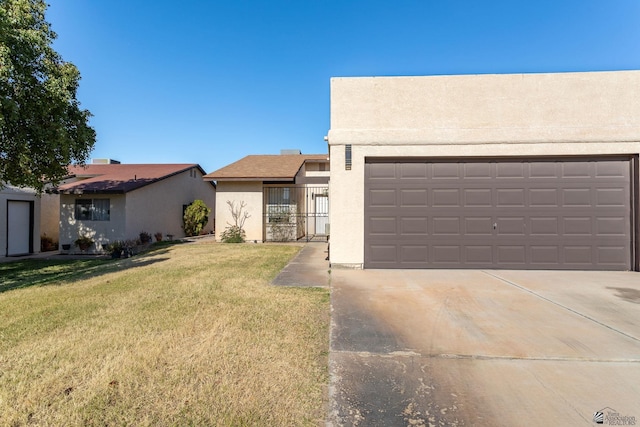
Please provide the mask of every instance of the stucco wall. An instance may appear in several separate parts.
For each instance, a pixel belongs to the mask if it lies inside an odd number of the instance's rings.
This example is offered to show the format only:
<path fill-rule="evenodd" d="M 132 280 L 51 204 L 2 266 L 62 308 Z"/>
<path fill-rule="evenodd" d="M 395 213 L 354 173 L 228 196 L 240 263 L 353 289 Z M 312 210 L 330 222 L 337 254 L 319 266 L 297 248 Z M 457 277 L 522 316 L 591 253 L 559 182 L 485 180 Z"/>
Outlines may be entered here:
<path fill-rule="evenodd" d="M 619 72 L 489 75 L 402 77 L 332 78 L 331 83 L 331 129 L 329 133 L 330 144 L 436 144 L 464 144 L 579 141 L 621 141 L 638 140 L 640 101 L 637 95 L 640 78 L 640 71 Z"/>
<path fill-rule="evenodd" d="M 60 197 L 60 232 L 59 241 L 61 250 L 63 244 L 70 244 L 72 253 L 80 251 L 72 243 L 82 234 L 90 237 L 96 242 L 88 252 L 101 251 L 103 245 L 116 240 L 123 240 L 127 238 L 125 231 L 125 210 L 126 202 L 125 195 L 70 195 L 62 194 Z M 74 218 L 75 203 L 76 199 L 93 199 L 98 198 L 103 199 L 108 198 L 110 201 L 110 217 L 109 221 L 81 221 Z"/>
<path fill-rule="evenodd" d="M 187 171 L 131 192 L 127 193 L 126 216 L 126 233 L 129 238 L 136 238 L 140 232 L 145 231 L 153 235 L 158 232 L 164 235 L 170 234 L 177 238 L 184 237 L 183 224 L 183 205 L 187 205 L 198 199 L 202 200 L 211 210 L 209 221 L 203 232 L 210 232 L 214 231 L 215 195 L 215 189 L 211 183 L 203 181 L 203 175 L 195 168 L 191 171 Z"/>
<path fill-rule="evenodd" d="M 33 249 L 34 253 L 40 253 L 40 234 L 41 232 L 39 219 L 41 214 L 41 206 L 40 199 L 34 190 L 14 187 L 6 184 L 3 188 L 0 188 L 0 257 L 5 257 L 7 252 L 7 200 L 26 201 L 30 201 L 34 202 L 34 217 L 33 244 Z"/>
<path fill-rule="evenodd" d="M 221 240 L 221 234 L 229 224 L 234 224 L 227 201 L 235 202 L 237 207 L 243 200 L 246 204 L 245 210 L 251 215 L 246 221 L 244 227 L 247 241 L 263 241 L 262 225 L 263 217 L 263 186 L 261 181 L 239 182 L 227 182 L 219 181 L 217 188 L 216 223 L 216 239 Z"/>
<path fill-rule="evenodd" d="M 330 188 L 331 264 L 337 266 L 361 267 L 364 261 L 364 165 L 366 157 L 410 157 L 521 156 L 614 154 L 640 154 L 640 71 L 619 72 L 411 77 L 357 78 L 335 78 L 331 80 L 331 128 L 329 132 L 331 183 Z M 345 144 L 352 144 L 352 170 L 345 170 Z"/>
<path fill-rule="evenodd" d="M 45 193 L 40 196 L 41 204 L 41 212 L 40 216 L 41 230 L 41 234 L 45 234 L 54 241 L 59 241 L 60 213 L 60 196 L 57 194 L 47 194 Z"/>

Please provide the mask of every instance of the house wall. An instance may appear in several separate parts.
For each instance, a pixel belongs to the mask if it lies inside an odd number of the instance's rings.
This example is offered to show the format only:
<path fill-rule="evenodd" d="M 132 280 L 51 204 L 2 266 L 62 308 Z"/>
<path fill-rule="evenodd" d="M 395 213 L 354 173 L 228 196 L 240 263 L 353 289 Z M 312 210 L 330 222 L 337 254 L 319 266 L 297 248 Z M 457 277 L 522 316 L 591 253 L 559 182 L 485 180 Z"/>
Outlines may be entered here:
<path fill-rule="evenodd" d="M 60 196 L 57 194 L 48 194 L 44 193 L 40 196 L 41 204 L 40 224 L 41 228 L 40 233 L 49 237 L 55 242 L 59 240 L 60 216 Z"/>
<path fill-rule="evenodd" d="M 330 186 L 331 264 L 335 266 L 362 267 L 364 259 L 364 166 L 366 157 L 431 157 L 589 155 L 602 154 L 640 154 L 640 71 L 498 75 L 361 78 L 335 78 L 331 80 L 331 128 L 328 135 L 329 142 L 331 179 Z M 345 170 L 345 144 L 352 144 L 352 170 Z"/>
<path fill-rule="evenodd" d="M 177 239 L 185 236 L 183 229 L 183 206 L 190 204 L 195 200 L 200 199 L 211 209 L 209 220 L 203 231 L 209 233 L 214 231 L 215 218 L 216 192 L 215 187 L 209 182 L 203 181 L 203 175 L 197 167 L 165 179 L 157 183 L 146 186 L 134 191 L 127 193 L 126 214 L 126 232 L 127 238 L 136 238 L 143 230 L 153 235 L 158 232 L 163 234 L 165 239 L 167 234 L 171 234 Z"/>
<path fill-rule="evenodd" d="M 168 233 L 175 238 L 185 237 L 182 227 L 183 205 L 187 205 L 200 198 L 212 211 L 205 232 L 212 232 L 214 228 L 215 196 L 215 188 L 209 183 L 203 181 L 201 172 L 195 168 L 125 194 L 67 195 L 60 195 L 60 244 L 71 244 L 74 252 L 73 243 L 81 233 L 90 236 L 97 242 L 91 250 L 100 252 L 105 244 L 118 240 L 137 239 L 141 231 L 145 231 L 153 235 L 157 232 L 163 233 L 164 239 Z M 75 201 L 79 198 L 91 199 L 96 198 L 110 198 L 110 221 L 79 221 L 74 219 Z"/>
<path fill-rule="evenodd" d="M 63 244 L 71 244 L 71 254 L 80 250 L 75 247 L 73 242 L 82 234 L 90 237 L 96 242 L 88 252 L 99 252 L 103 250 L 103 246 L 116 240 L 123 240 L 127 238 L 125 231 L 126 217 L 125 213 L 126 201 L 125 195 L 119 194 L 76 195 L 60 194 L 60 230 L 59 241 L 61 250 Z M 110 199 L 110 217 L 109 221 L 84 221 L 76 220 L 74 216 L 75 206 L 76 199 L 94 199 L 93 198 Z"/>
<path fill-rule="evenodd" d="M 261 181 L 239 182 L 229 182 L 219 181 L 217 187 L 216 224 L 216 239 L 221 240 L 221 234 L 229 224 L 234 224 L 227 201 L 235 202 L 236 206 L 243 201 L 247 204 L 245 210 L 251 215 L 246 221 L 244 227 L 247 241 L 263 241 L 263 235 L 262 229 L 263 219 L 263 184 Z"/>
<path fill-rule="evenodd" d="M 7 231 L 7 208 L 9 200 L 24 201 L 30 201 L 34 202 L 34 217 L 33 242 L 33 250 L 35 254 L 40 252 L 40 219 L 41 206 L 40 199 L 36 194 L 35 190 L 15 187 L 3 183 L 4 187 L 0 187 L 0 257 L 5 257 L 7 252 Z"/>

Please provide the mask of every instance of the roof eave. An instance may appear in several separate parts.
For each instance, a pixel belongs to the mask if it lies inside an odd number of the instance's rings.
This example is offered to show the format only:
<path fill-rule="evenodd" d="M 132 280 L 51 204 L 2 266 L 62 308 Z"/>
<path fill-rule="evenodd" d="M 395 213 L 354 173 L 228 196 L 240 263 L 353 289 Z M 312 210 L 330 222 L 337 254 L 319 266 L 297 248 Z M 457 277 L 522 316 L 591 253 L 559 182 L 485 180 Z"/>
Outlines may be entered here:
<path fill-rule="evenodd" d="M 225 181 L 248 182 L 253 182 L 260 181 L 258 182 L 267 181 L 291 181 L 296 177 L 233 177 L 211 176 L 206 176 L 203 180 L 210 181 L 218 181 L 216 182 Z"/>

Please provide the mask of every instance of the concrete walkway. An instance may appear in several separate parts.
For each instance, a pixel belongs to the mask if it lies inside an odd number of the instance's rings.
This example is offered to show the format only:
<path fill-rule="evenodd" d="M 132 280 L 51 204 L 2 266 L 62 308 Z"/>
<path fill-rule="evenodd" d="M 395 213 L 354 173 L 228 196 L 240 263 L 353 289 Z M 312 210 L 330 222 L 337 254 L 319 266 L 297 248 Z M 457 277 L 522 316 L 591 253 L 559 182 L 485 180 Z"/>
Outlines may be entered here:
<path fill-rule="evenodd" d="M 301 250 L 278 275 L 272 282 L 273 285 L 282 286 L 305 287 L 329 287 L 329 270 L 330 266 L 327 257 L 328 246 L 326 242 L 307 242 Z"/>

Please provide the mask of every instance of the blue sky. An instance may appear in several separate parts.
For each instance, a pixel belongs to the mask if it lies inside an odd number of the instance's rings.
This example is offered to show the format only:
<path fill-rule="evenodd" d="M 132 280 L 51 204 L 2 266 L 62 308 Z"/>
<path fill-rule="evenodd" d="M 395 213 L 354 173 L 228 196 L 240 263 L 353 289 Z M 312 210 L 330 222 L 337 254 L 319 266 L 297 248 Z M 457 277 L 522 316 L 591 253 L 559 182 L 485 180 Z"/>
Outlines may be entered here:
<path fill-rule="evenodd" d="M 152 0 L 52 0 L 46 17 L 59 36 L 54 45 L 63 58 L 77 65 L 82 76 L 78 97 L 83 107 L 93 112 L 92 124 L 97 132 L 97 142 L 92 157 L 117 159 L 125 163 L 199 163 L 208 173 L 249 154 L 277 154 L 283 148 L 299 148 L 304 153 L 326 153 L 328 148 L 323 139 L 330 127 L 330 78 L 338 76 L 380 76 L 590 71 L 640 69 L 640 0 L 539 0 L 535 1 L 421 0 L 272 0 L 184 1 Z"/>

